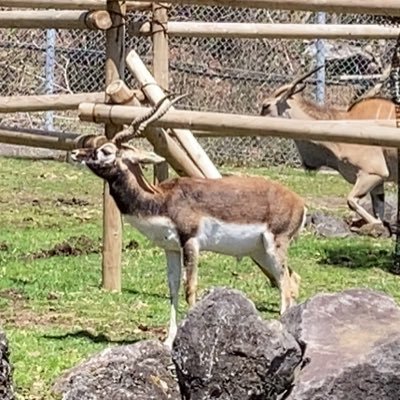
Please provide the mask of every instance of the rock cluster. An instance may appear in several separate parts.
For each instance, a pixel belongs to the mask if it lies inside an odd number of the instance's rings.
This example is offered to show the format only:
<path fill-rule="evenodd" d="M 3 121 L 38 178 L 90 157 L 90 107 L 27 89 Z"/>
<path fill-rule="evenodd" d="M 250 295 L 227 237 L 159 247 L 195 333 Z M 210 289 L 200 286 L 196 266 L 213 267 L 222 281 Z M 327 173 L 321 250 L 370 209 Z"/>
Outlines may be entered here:
<path fill-rule="evenodd" d="M 13 388 L 12 375 L 12 369 L 9 358 L 9 353 L 8 342 L 5 334 L 0 331 L 0 400 L 13 400 L 15 397 Z"/>
<path fill-rule="evenodd" d="M 146 341 L 132 345 L 108 349 L 66 373 L 55 385 L 55 392 L 63 394 L 63 400 L 150 399 L 217 400 L 373 400 L 398 400 L 400 391 L 400 309 L 391 298 L 383 294 L 363 289 L 355 289 L 333 294 L 320 294 L 286 312 L 280 321 L 263 321 L 253 303 L 237 290 L 217 288 L 209 292 L 190 311 L 180 325 L 171 353 L 158 341 Z"/>

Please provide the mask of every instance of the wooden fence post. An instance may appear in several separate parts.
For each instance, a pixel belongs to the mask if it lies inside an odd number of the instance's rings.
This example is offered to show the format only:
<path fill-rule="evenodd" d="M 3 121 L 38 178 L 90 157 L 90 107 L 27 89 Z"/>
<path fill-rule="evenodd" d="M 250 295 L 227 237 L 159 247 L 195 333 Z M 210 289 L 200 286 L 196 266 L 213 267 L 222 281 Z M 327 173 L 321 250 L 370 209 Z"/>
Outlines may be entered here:
<path fill-rule="evenodd" d="M 102 276 L 102 285 L 105 290 L 121 291 L 121 264 L 122 242 L 122 221 L 120 213 L 114 201 L 109 192 L 109 188 L 107 184 L 104 185 L 103 212 L 103 243 Z M 125 23 L 126 5 L 124 1 L 107 0 L 107 10 L 110 14 L 113 22 L 113 27 L 106 32 L 106 56 L 105 75 L 106 87 L 115 80 L 124 78 L 125 60 Z M 112 138 L 122 127 L 108 123 L 105 127 L 105 133 L 108 138 Z M 109 100 L 106 95 L 106 102 Z"/>
<path fill-rule="evenodd" d="M 153 13 L 152 24 L 153 57 L 153 75 L 158 84 L 165 90 L 168 90 L 169 82 L 169 51 L 167 31 L 168 16 L 167 5 L 164 3 L 153 3 L 152 8 Z M 154 166 L 154 182 L 156 183 L 168 179 L 169 172 L 167 162 L 162 163 Z"/>

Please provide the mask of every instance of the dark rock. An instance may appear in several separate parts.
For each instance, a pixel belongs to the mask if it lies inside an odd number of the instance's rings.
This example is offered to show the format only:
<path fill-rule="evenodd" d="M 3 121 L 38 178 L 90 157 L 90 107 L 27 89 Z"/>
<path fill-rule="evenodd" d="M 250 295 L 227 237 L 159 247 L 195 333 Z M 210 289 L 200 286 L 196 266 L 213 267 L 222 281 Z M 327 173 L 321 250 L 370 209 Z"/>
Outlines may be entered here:
<path fill-rule="evenodd" d="M 342 218 L 331 215 L 325 214 L 321 212 L 315 212 L 308 216 L 308 224 L 313 232 L 314 231 L 317 235 L 325 237 L 346 237 L 352 234 L 348 225 Z"/>
<path fill-rule="evenodd" d="M 63 400 L 154 400 L 180 399 L 179 390 L 174 374 L 174 368 L 169 352 L 161 342 L 149 340 L 130 345 L 115 347 L 107 349 L 68 371 L 55 383 L 53 389 L 56 394 L 63 394 Z"/>
<path fill-rule="evenodd" d="M 178 379 L 183 399 L 187 400 L 234 399 L 246 400 L 277 399 L 277 396 L 290 388 L 296 368 L 301 361 L 301 351 L 297 342 L 282 326 L 278 321 L 267 322 L 262 320 L 253 304 L 238 291 L 221 288 L 213 290 L 190 310 L 187 317 L 180 325 L 173 346 L 172 357 L 177 368 Z"/>
<path fill-rule="evenodd" d="M 8 342 L 6 337 L 4 333 L 0 331 L 0 400 L 12 400 L 15 398 L 13 389 L 12 378 L 12 368 L 9 359 L 9 355 Z"/>
<path fill-rule="evenodd" d="M 334 294 L 319 294 L 305 303 L 289 309 L 282 318 L 283 324 L 296 338 L 304 348 L 304 358 L 310 362 L 300 371 L 288 400 L 398 400 L 400 396 L 400 310 L 392 299 L 383 294 L 363 289 L 356 289 Z"/>

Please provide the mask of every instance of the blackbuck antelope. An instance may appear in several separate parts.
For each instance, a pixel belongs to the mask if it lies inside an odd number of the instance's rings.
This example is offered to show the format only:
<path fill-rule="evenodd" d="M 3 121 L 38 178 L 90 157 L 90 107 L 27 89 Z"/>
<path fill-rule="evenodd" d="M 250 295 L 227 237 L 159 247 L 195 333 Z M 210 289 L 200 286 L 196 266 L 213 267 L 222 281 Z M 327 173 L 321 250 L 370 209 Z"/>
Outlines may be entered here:
<path fill-rule="evenodd" d="M 120 211 L 130 223 L 149 239 L 166 251 L 171 307 L 169 331 L 166 343 L 170 347 L 176 333 L 176 318 L 182 265 L 184 269 L 184 284 L 187 303 L 191 306 L 195 303 L 199 251 L 209 251 L 237 257 L 250 256 L 281 293 L 281 313 L 293 304 L 298 294 L 300 277 L 287 266 L 287 250 L 290 242 L 298 233 L 304 223 L 306 211 L 303 199 L 277 182 L 259 177 L 230 176 L 219 179 L 208 179 L 181 177 L 153 185 L 145 180 L 139 165 L 148 163 L 155 164 L 164 161 L 159 155 L 123 144 L 145 128 L 149 121 L 159 117 L 169 107 L 161 104 L 144 117 L 133 123 L 135 129 L 117 134 L 112 141 L 97 136 L 96 148 L 81 148 L 72 152 L 72 158 L 85 164 L 95 174 L 109 183 L 111 193 Z"/>
<path fill-rule="evenodd" d="M 327 142 L 295 140 L 304 167 L 309 170 L 316 170 L 324 166 L 329 167 L 339 172 L 345 180 L 354 185 L 347 198 L 348 206 L 368 223 L 383 223 L 384 213 L 384 181 L 397 181 L 397 149 L 333 142 Z M 316 71 L 316 69 L 294 80 L 291 84 L 283 86 L 276 90 L 271 97 L 263 102 L 261 114 L 266 116 L 308 120 L 344 120 L 381 119 L 386 120 L 395 118 L 395 106 L 393 102 L 387 99 L 377 97 L 365 98 L 352 104 L 347 108 L 322 107 L 303 98 L 301 94 L 305 87 L 304 80 Z M 366 195 L 370 192 L 374 216 L 358 203 Z"/>

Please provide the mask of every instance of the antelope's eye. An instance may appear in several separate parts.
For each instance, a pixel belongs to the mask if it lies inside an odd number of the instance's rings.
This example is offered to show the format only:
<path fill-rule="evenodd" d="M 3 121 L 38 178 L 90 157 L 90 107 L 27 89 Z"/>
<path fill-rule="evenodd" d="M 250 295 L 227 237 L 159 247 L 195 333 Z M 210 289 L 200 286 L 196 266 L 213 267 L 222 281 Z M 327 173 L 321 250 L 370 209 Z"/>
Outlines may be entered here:
<path fill-rule="evenodd" d="M 111 151 L 105 148 L 104 149 L 103 147 L 102 152 L 105 156 L 107 156 L 111 155 Z"/>

